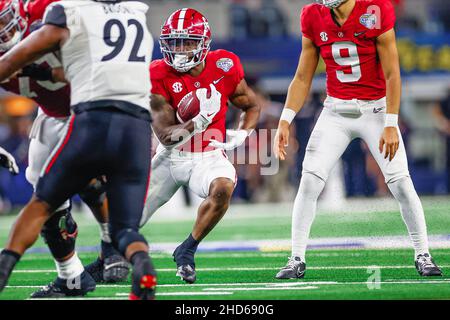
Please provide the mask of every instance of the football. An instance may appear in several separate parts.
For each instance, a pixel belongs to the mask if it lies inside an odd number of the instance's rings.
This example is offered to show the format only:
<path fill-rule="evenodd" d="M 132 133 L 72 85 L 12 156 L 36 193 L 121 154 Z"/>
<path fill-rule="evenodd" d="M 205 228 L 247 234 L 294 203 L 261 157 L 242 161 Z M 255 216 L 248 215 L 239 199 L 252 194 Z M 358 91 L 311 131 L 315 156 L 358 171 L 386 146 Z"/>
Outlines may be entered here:
<path fill-rule="evenodd" d="M 176 115 L 179 122 L 183 123 L 191 119 L 197 115 L 199 113 L 200 109 L 200 102 L 198 98 L 197 99 L 196 91 L 191 91 L 182 98 L 178 104 L 177 109 Z"/>

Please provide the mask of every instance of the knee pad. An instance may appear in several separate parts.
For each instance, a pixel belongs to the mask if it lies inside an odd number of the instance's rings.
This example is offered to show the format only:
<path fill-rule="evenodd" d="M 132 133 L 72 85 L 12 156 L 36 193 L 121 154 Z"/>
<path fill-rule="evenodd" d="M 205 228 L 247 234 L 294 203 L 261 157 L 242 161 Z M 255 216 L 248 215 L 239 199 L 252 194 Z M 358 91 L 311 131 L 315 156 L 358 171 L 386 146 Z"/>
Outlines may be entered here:
<path fill-rule="evenodd" d="M 315 200 L 319 197 L 325 186 L 325 182 L 323 179 L 316 175 L 308 172 L 304 172 L 302 175 L 299 189 L 299 193 L 308 198 Z"/>
<path fill-rule="evenodd" d="M 77 225 L 72 216 L 69 209 L 55 212 L 44 225 L 41 232 L 41 235 L 48 246 L 54 258 L 61 259 L 72 253 L 75 249 L 75 244 L 78 230 L 77 229 Z"/>
<path fill-rule="evenodd" d="M 89 206 L 100 206 L 104 201 L 106 197 L 106 193 L 105 182 L 102 178 L 98 178 L 92 183 L 91 183 L 84 189 L 79 193 L 80 198 Z"/>
<path fill-rule="evenodd" d="M 116 232 L 114 232 L 114 230 L 112 235 L 115 247 L 119 250 L 119 252 L 125 256 L 125 253 L 127 248 L 131 243 L 138 242 L 142 242 L 146 244 L 147 244 L 147 242 L 145 238 L 137 231 L 130 229 L 122 229 L 120 230 Z"/>
<path fill-rule="evenodd" d="M 37 182 L 39 178 L 39 174 L 35 172 L 28 166 L 25 171 L 25 175 L 26 179 L 33 187 L 34 188 L 36 188 Z"/>

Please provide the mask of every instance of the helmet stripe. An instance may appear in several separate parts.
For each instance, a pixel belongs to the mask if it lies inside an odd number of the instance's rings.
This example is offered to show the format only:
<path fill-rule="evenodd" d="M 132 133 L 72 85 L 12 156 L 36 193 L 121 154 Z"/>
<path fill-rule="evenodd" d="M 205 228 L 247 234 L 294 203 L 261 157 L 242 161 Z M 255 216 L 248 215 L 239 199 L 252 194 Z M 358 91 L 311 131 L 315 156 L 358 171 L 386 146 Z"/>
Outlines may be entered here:
<path fill-rule="evenodd" d="M 180 31 L 184 29 L 183 27 L 186 13 L 188 9 L 187 8 L 183 8 L 180 13 L 178 18 L 178 22 L 177 29 L 178 30 Z"/>

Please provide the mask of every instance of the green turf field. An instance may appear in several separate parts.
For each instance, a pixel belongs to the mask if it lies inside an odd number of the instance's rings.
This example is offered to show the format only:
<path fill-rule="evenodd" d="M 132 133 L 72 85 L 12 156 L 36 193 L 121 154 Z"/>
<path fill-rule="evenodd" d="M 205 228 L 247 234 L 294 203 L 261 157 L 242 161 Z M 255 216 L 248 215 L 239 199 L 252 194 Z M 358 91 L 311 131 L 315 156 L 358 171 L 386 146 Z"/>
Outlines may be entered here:
<path fill-rule="evenodd" d="M 307 256 L 307 270 L 305 279 L 283 281 L 275 280 L 274 276 L 278 269 L 286 263 L 289 253 L 286 246 L 289 242 L 290 232 L 290 204 L 280 205 L 260 205 L 256 206 L 234 205 L 224 219 L 205 241 L 203 250 L 196 255 L 198 281 L 193 285 L 184 284 L 175 275 L 175 266 L 170 255 L 172 248 L 189 234 L 195 214 L 195 209 L 188 210 L 179 217 L 165 217 L 157 216 L 142 230 L 156 251 L 152 255 L 159 273 L 158 280 L 157 299 L 360 299 L 450 299 L 450 215 L 450 199 L 433 198 L 424 200 L 433 256 L 443 270 L 445 277 L 423 279 L 417 275 L 413 262 L 413 251 L 409 248 L 397 248 L 399 241 L 405 242 L 406 229 L 393 203 L 382 199 L 362 201 L 363 206 L 353 201 L 345 212 L 319 212 L 312 231 L 312 244 L 325 249 L 310 250 Z M 56 275 L 52 261 L 47 253 L 28 253 L 22 259 L 0 299 L 25 299 L 35 290 L 52 280 Z M 80 256 L 86 264 L 96 257 L 95 246 L 98 241 L 97 227 L 90 217 L 78 215 L 80 230 L 78 245 L 81 250 Z M 116 285 L 99 285 L 96 291 L 88 295 L 86 299 L 126 299 L 129 291 L 129 282 Z M 0 245 L 4 244 L 13 217 L 0 218 Z M 355 245 L 332 250 L 333 243 L 339 243 L 354 238 Z M 243 251 L 222 251 L 235 249 L 244 250 L 251 239 L 256 241 L 252 245 L 262 244 L 258 249 Z M 40 240 L 34 248 L 45 247 Z M 372 248 L 371 244 L 380 243 L 380 248 Z"/>

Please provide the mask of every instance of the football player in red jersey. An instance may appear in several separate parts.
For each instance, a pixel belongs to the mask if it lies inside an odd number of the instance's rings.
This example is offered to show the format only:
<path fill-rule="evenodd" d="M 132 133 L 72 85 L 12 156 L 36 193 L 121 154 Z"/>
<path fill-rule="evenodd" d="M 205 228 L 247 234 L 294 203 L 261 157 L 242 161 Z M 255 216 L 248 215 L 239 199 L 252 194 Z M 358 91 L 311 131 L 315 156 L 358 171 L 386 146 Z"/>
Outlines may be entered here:
<path fill-rule="evenodd" d="M 301 14 L 302 40 L 302 49 L 298 67 L 290 86 L 274 144 L 274 152 L 281 160 L 285 160 L 290 123 L 303 106 L 307 97 L 320 55 L 326 64 L 327 82 L 327 95 L 322 112 L 308 142 L 299 190 L 294 203 L 292 222 L 292 254 L 286 266 L 281 269 L 275 277 L 279 279 L 302 278 L 306 270 L 305 253 L 311 225 L 314 219 L 317 200 L 324 187 L 329 173 L 352 140 L 359 137 L 365 141 L 384 175 L 386 183 L 400 205 L 400 210 L 414 247 L 416 268 L 421 276 L 438 276 L 442 274 L 429 253 L 426 225 L 422 206 L 409 174 L 405 149 L 397 123 L 400 105 L 401 87 L 400 69 L 394 31 L 395 17 L 394 10 L 389 0 L 322 0 L 304 7 Z"/>
<path fill-rule="evenodd" d="M 39 107 L 38 115 L 30 132 L 29 165 L 26 171 L 26 178 L 36 188 L 42 168 L 65 133 L 70 113 L 70 86 L 64 82 L 58 82 L 53 79 L 61 74 L 61 65 L 57 53 L 49 53 L 34 63 L 22 69 L 20 73 L 1 83 L 0 86 L 6 90 L 35 100 Z M 56 281 L 33 294 L 31 298 L 42 298 L 69 295 L 84 295 L 86 291 L 95 288 L 95 284 L 86 272 L 74 249 L 77 232 L 77 226 L 70 212 L 70 200 L 67 200 L 53 215 L 45 224 L 42 234 L 54 257 L 58 272 L 58 276 Z M 4 54 L 11 49 L 34 30 L 39 27 L 47 6 L 58 0 L 41 0 L 24 2 L 19 0 L 1 0 L 0 5 L 0 55 Z M 96 180 L 80 193 L 80 197 L 90 208 L 101 225 L 102 247 L 102 254 L 107 256 L 106 263 L 115 265 L 111 274 L 106 274 L 107 281 L 117 281 L 126 279 L 128 272 L 128 264 L 124 258 L 113 249 L 108 230 L 108 214 L 103 185 L 100 180 Z M 93 275 L 94 279 L 99 283 L 99 274 L 103 277 L 104 262 L 98 260 L 87 268 L 88 273 Z M 67 279 L 71 279 L 81 276 L 81 291 L 73 290 L 67 291 L 66 285 Z"/>
<path fill-rule="evenodd" d="M 157 152 L 152 161 L 152 171 L 149 192 L 144 210 L 142 225 L 149 219 L 156 210 L 169 200 L 182 185 L 188 186 L 194 193 L 205 199 L 198 209 L 198 215 L 192 233 L 172 254 L 177 265 L 177 275 L 190 284 L 196 280 L 194 255 L 200 242 L 214 227 L 227 211 L 236 181 L 235 169 L 226 156 L 223 149 L 230 150 L 241 145 L 256 126 L 260 111 L 255 101 L 255 94 L 247 85 L 239 58 L 231 52 L 223 50 L 210 51 L 211 31 L 207 20 L 201 13 L 187 7 L 176 11 L 168 18 L 161 30 L 160 43 L 164 59 L 153 61 L 150 70 L 152 85 L 151 105 L 154 131 L 160 142 Z M 178 104 L 185 95 L 195 90 L 200 103 L 200 113 L 191 120 L 181 124 L 177 121 L 176 113 Z M 238 130 L 225 130 L 225 118 L 229 101 L 243 112 Z M 180 142 L 177 138 L 183 130 L 189 136 Z M 210 90 L 210 98 L 207 98 L 207 90 Z M 229 139 L 225 143 L 226 135 Z"/>

